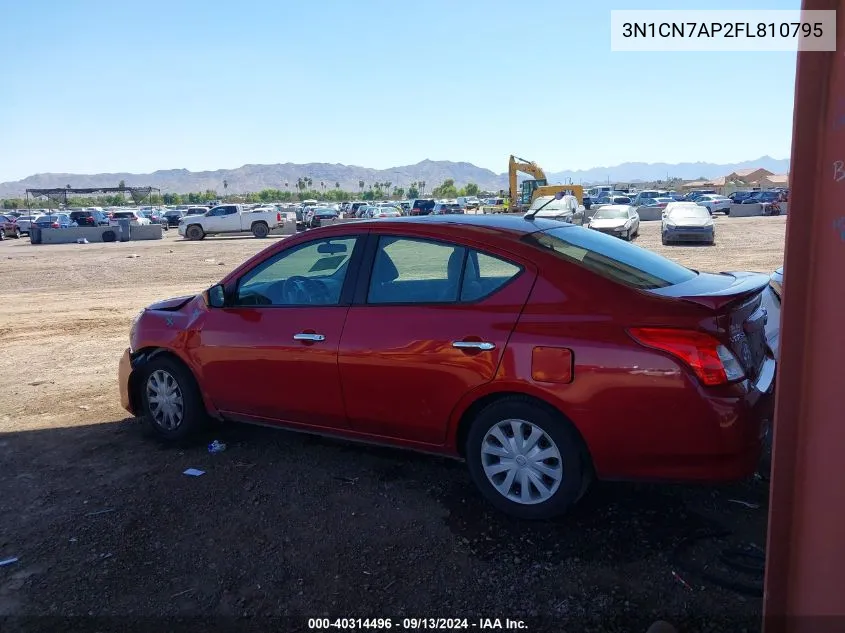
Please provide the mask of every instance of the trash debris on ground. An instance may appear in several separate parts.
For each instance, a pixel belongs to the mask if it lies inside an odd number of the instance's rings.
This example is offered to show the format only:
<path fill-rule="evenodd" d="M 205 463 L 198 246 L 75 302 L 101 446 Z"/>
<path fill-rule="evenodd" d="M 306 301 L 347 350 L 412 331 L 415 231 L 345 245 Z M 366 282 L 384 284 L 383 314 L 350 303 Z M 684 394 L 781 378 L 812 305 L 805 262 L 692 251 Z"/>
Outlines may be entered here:
<path fill-rule="evenodd" d="M 209 258 L 202 260 L 207 263 L 216 263 L 216 260 L 213 258 Z"/>
<path fill-rule="evenodd" d="M 212 454 L 224 452 L 228 446 L 225 443 L 218 440 L 214 440 L 213 442 L 208 445 L 208 452 Z"/>
<path fill-rule="evenodd" d="M 189 588 L 180 592 L 178 592 L 172 595 L 171 598 L 172 599 L 185 595 L 194 591 L 193 588 Z"/>
<path fill-rule="evenodd" d="M 186 469 L 183 473 L 185 475 L 196 477 L 200 476 L 205 474 L 205 471 L 193 468 L 188 468 L 190 469 Z"/>
<path fill-rule="evenodd" d="M 99 511 L 91 512 L 86 514 L 88 517 L 100 515 L 110 513 L 115 511 L 115 508 L 107 508 L 109 509 L 104 509 Z"/>
<path fill-rule="evenodd" d="M 138 254 L 131 254 L 126 256 L 128 257 L 126 258 L 138 258 L 142 257 Z"/>
<path fill-rule="evenodd" d="M 729 499 L 728 502 L 737 504 L 746 507 L 750 509 L 759 509 L 761 504 L 753 503 L 737 499 Z"/>
<path fill-rule="evenodd" d="M 0 567 L 10 565 L 15 563 L 19 560 L 17 557 L 13 557 L 4 560 L 0 560 Z"/>
<path fill-rule="evenodd" d="M 87 405 L 80 405 L 78 408 L 82 410 L 88 410 L 91 408 Z"/>
<path fill-rule="evenodd" d="M 89 241 L 86 239 L 88 238 L 81 237 L 83 238 L 78 238 L 76 241 L 77 244 L 89 244 Z"/>
<path fill-rule="evenodd" d="M 217 265 L 221 266 L 225 265 L 225 262 L 220 261 L 216 263 L 218 264 Z"/>
<path fill-rule="evenodd" d="M 358 479 L 359 478 L 351 478 L 347 477 L 335 476 L 334 479 L 339 481 L 343 483 L 353 484 L 357 483 Z"/>
<path fill-rule="evenodd" d="M 687 589 L 691 591 L 693 591 L 694 590 L 692 586 L 688 583 L 678 574 L 674 571 L 671 571 L 672 576 L 676 580 L 681 584 Z"/>

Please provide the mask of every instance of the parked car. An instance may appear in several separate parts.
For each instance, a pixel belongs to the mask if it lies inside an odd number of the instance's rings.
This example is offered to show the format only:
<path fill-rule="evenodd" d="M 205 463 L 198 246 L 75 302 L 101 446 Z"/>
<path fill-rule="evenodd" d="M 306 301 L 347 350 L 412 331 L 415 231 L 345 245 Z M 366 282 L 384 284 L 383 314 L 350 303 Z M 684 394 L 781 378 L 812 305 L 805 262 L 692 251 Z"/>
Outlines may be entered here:
<path fill-rule="evenodd" d="M 703 189 L 689 192 L 684 196 L 683 201 L 688 201 L 695 202 L 700 198 L 705 195 L 714 195 L 718 193 L 713 189 Z"/>
<path fill-rule="evenodd" d="M 579 210 L 576 198 L 572 197 L 558 199 L 554 196 L 538 196 L 531 204 L 525 214 L 530 217 L 552 219 L 564 222 L 576 222 L 576 214 Z M 583 222 L 583 211 L 579 216 L 579 222 Z"/>
<path fill-rule="evenodd" d="M 178 227 L 180 220 L 187 215 L 185 211 L 177 209 L 171 209 L 166 211 L 163 215 L 164 219 L 167 223 L 168 227 Z"/>
<path fill-rule="evenodd" d="M 658 197 L 656 198 L 643 198 L 640 205 L 631 205 L 634 206 L 640 206 L 644 208 L 651 209 L 657 208 L 658 209 L 666 209 L 669 204 L 679 202 L 669 197 Z"/>
<path fill-rule="evenodd" d="M 756 191 L 751 193 L 748 197 L 742 200 L 741 204 L 761 204 L 777 202 L 780 200 L 781 196 L 780 192 L 776 191 Z"/>
<path fill-rule="evenodd" d="M 604 206 L 613 205 L 630 205 L 632 201 L 631 197 L 619 194 L 613 194 L 611 195 L 603 195 L 592 201 L 591 208 L 600 209 Z"/>
<path fill-rule="evenodd" d="M 746 199 L 751 196 L 753 192 L 749 191 L 736 191 L 729 194 L 728 198 L 731 199 L 734 204 L 740 204 Z"/>
<path fill-rule="evenodd" d="M 10 214 L 0 214 L 0 240 L 7 238 L 5 237 L 19 238 L 21 234 L 21 231 L 17 224 L 17 217 Z"/>
<path fill-rule="evenodd" d="M 37 216 L 30 214 L 24 214 L 17 217 L 15 221 L 16 225 L 20 235 L 28 235 L 30 232 L 30 226 L 35 220 Z"/>
<path fill-rule="evenodd" d="M 593 215 L 588 223 L 587 228 L 630 241 L 639 234 L 640 219 L 635 207 L 624 205 L 609 205 L 599 208 Z"/>
<path fill-rule="evenodd" d="M 306 223 L 309 228 L 317 228 L 321 226 L 322 222 L 338 219 L 339 215 L 337 211 L 331 208 L 325 207 L 310 207 L 306 217 Z"/>
<path fill-rule="evenodd" d="M 82 210 L 75 210 L 70 212 L 69 216 L 77 225 L 82 227 L 86 226 L 91 227 L 104 226 L 108 226 L 110 221 L 108 216 L 102 210 L 96 209 L 86 209 Z"/>
<path fill-rule="evenodd" d="M 767 311 L 766 334 L 768 344 L 775 359 L 779 359 L 779 336 L 780 314 L 783 292 L 783 283 L 784 267 L 782 266 L 770 275 L 769 287 L 763 295 L 763 306 Z"/>
<path fill-rule="evenodd" d="M 374 219 L 402 217 L 403 215 L 402 211 L 397 207 L 390 205 L 380 205 L 372 210 L 370 217 Z"/>
<path fill-rule="evenodd" d="M 121 220 L 128 220 L 131 226 L 142 226 L 151 225 L 152 223 L 150 219 L 141 215 L 141 212 L 136 210 L 131 210 L 123 209 L 112 213 L 109 223 L 110 226 L 119 226 Z"/>
<path fill-rule="evenodd" d="M 648 250 L 583 227 L 548 220 L 472 215 L 368 221 L 330 226 L 284 239 L 251 258 L 201 295 L 163 300 L 144 309 L 131 324 L 129 344 L 119 363 L 120 402 L 131 414 L 145 416 L 151 429 L 164 441 L 179 442 L 200 432 L 208 417 L 311 431 L 465 458 L 473 481 L 494 506 L 517 517 L 539 519 L 564 513 L 584 494 L 593 478 L 718 481 L 740 480 L 754 473 L 761 451 L 761 435 L 771 415 L 776 361 L 768 355 L 760 306 L 768 276 L 741 272 L 714 274 L 693 271 Z"/>
<path fill-rule="evenodd" d="M 435 199 L 415 199 L 410 202 L 410 210 L 409 215 L 413 216 L 426 215 L 431 213 L 436 203 Z"/>
<path fill-rule="evenodd" d="M 465 211 L 458 203 L 450 203 L 436 202 L 430 213 L 436 215 L 448 215 L 463 214 Z"/>
<path fill-rule="evenodd" d="M 715 223 L 709 211 L 704 207 L 692 202 L 674 202 L 667 206 L 662 217 L 661 235 L 663 245 L 667 245 L 673 242 L 704 242 L 712 245 L 715 241 Z"/>
<path fill-rule="evenodd" d="M 240 204 L 228 204 L 215 207 L 203 215 L 187 215 L 181 219 L 178 228 L 179 235 L 191 240 L 202 240 L 208 235 L 229 233 L 250 232 L 257 238 L 266 238 L 271 231 L 284 225 L 284 219 L 279 211 L 275 210 L 256 213 Z"/>
<path fill-rule="evenodd" d="M 700 206 L 706 207 L 711 214 L 718 212 L 722 212 L 726 215 L 730 215 L 731 207 L 733 203 L 729 198 L 715 194 L 704 194 L 695 201 Z"/>
<path fill-rule="evenodd" d="M 198 206 L 194 206 L 188 208 L 185 212 L 185 216 L 200 215 L 204 215 L 211 209 L 208 207 Z"/>
<path fill-rule="evenodd" d="M 153 209 L 143 210 L 139 211 L 141 216 L 148 219 L 151 224 L 161 224 L 165 231 L 169 228 L 169 224 L 167 220 L 164 216 L 164 210 L 154 208 Z"/>
<path fill-rule="evenodd" d="M 656 198 L 667 197 L 665 191 L 655 190 L 644 190 L 637 193 L 631 200 L 630 204 L 635 207 L 640 206 L 646 206 L 648 202 Z"/>
<path fill-rule="evenodd" d="M 69 216 L 68 214 L 62 213 L 56 213 L 39 216 L 35 219 L 34 224 L 41 229 L 49 229 L 70 228 L 78 226 Z"/>
<path fill-rule="evenodd" d="M 456 199 L 456 203 L 463 209 L 468 210 L 473 210 L 478 209 L 481 205 L 481 201 L 475 196 L 460 196 Z"/>

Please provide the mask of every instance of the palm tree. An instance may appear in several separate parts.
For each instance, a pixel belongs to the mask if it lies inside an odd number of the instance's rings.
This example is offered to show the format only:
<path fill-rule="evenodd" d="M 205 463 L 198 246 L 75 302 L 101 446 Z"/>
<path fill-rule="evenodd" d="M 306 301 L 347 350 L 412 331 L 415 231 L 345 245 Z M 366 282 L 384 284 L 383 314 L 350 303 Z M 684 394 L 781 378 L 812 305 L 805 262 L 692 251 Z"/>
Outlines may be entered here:
<path fill-rule="evenodd" d="M 224 193 L 226 191 L 228 187 L 228 183 L 226 179 L 224 179 L 223 182 Z"/>
<path fill-rule="evenodd" d="M 421 194 L 424 194 L 426 185 L 426 183 L 425 181 L 421 181 L 418 183 L 420 190 Z"/>
<path fill-rule="evenodd" d="M 307 180 L 307 186 L 310 188 L 308 189 L 312 188 L 313 184 L 311 177 L 307 177 L 306 182 Z"/>
<path fill-rule="evenodd" d="M 320 186 L 322 191 L 325 192 L 325 185 L 324 181 L 320 181 Z"/>
<path fill-rule="evenodd" d="M 383 183 L 386 194 L 388 197 L 390 194 L 390 188 L 392 183 L 389 181 L 387 181 Z"/>
<path fill-rule="evenodd" d="M 360 191 L 363 192 L 365 185 L 365 183 L 363 179 L 360 179 L 358 183 Z"/>
<path fill-rule="evenodd" d="M 335 184 L 335 189 L 340 189 L 340 184 L 341 183 L 337 182 Z"/>

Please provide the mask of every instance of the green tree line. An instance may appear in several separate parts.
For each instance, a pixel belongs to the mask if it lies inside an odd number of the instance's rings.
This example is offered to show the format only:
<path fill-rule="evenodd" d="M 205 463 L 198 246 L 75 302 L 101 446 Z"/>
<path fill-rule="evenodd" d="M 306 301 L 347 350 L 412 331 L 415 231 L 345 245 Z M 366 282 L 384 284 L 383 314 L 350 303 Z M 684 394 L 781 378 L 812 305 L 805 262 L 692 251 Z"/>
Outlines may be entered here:
<path fill-rule="evenodd" d="M 313 199 L 329 202 L 360 200 L 371 201 L 375 200 L 415 198 L 425 195 L 426 182 L 411 182 L 408 188 L 395 186 L 390 182 L 375 182 L 368 185 L 360 180 L 358 192 L 344 191 L 336 181 L 331 188 L 325 181 L 318 181 L 316 187 L 311 178 L 300 178 L 294 185 L 297 190 L 268 188 L 260 191 L 241 194 L 227 194 L 228 183 L 223 181 L 224 192 L 222 196 L 215 190 L 182 194 L 174 193 L 153 194 L 142 201 L 140 205 L 171 205 L 202 204 L 214 201 L 252 203 L 291 202 Z M 121 194 L 85 197 L 71 196 L 67 199 L 67 207 L 80 207 L 97 206 L 101 207 L 122 206 L 133 203 L 130 198 Z M 470 196 L 479 194 L 479 186 L 469 182 L 465 187 L 457 189 L 453 179 L 448 179 L 432 190 L 430 195 L 437 198 L 452 198 L 465 195 Z M 2 209 L 23 209 L 27 207 L 26 198 L 9 198 L 2 201 Z M 30 198 L 30 206 L 34 208 L 57 208 L 58 204 L 51 200 Z"/>

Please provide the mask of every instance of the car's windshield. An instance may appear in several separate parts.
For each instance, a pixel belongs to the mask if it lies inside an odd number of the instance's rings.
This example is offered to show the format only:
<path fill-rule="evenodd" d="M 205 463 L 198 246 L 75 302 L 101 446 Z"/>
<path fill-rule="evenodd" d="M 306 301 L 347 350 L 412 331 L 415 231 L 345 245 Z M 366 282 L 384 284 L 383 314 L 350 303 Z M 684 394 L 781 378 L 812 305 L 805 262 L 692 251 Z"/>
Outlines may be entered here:
<path fill-rule="evenodd" d="M 593 219 L 628 219 L 628 214 L 627 210 L 623 209 L 612 209 L 604 208 L 600 209 L 594 214 Z"/>
<path fill-rule="evenodd" d="M 574 226 L 567 226 L 529 235 L 524 239 L 541 248 L 553 251 L 557 256 L 631 287 L 643 289 L 656 289 L 684 282 L 695 277 L 697 273 L 653 252 L 617 238 L 592 230 Z"/>
<path fill-rule="evenodd" d="M 667 216 L 672 219 L 696 219 L 709 218 L 710 215 L 706 207 L 695 205 L 697 206 L 686 206 L 670 210 Z"/>

